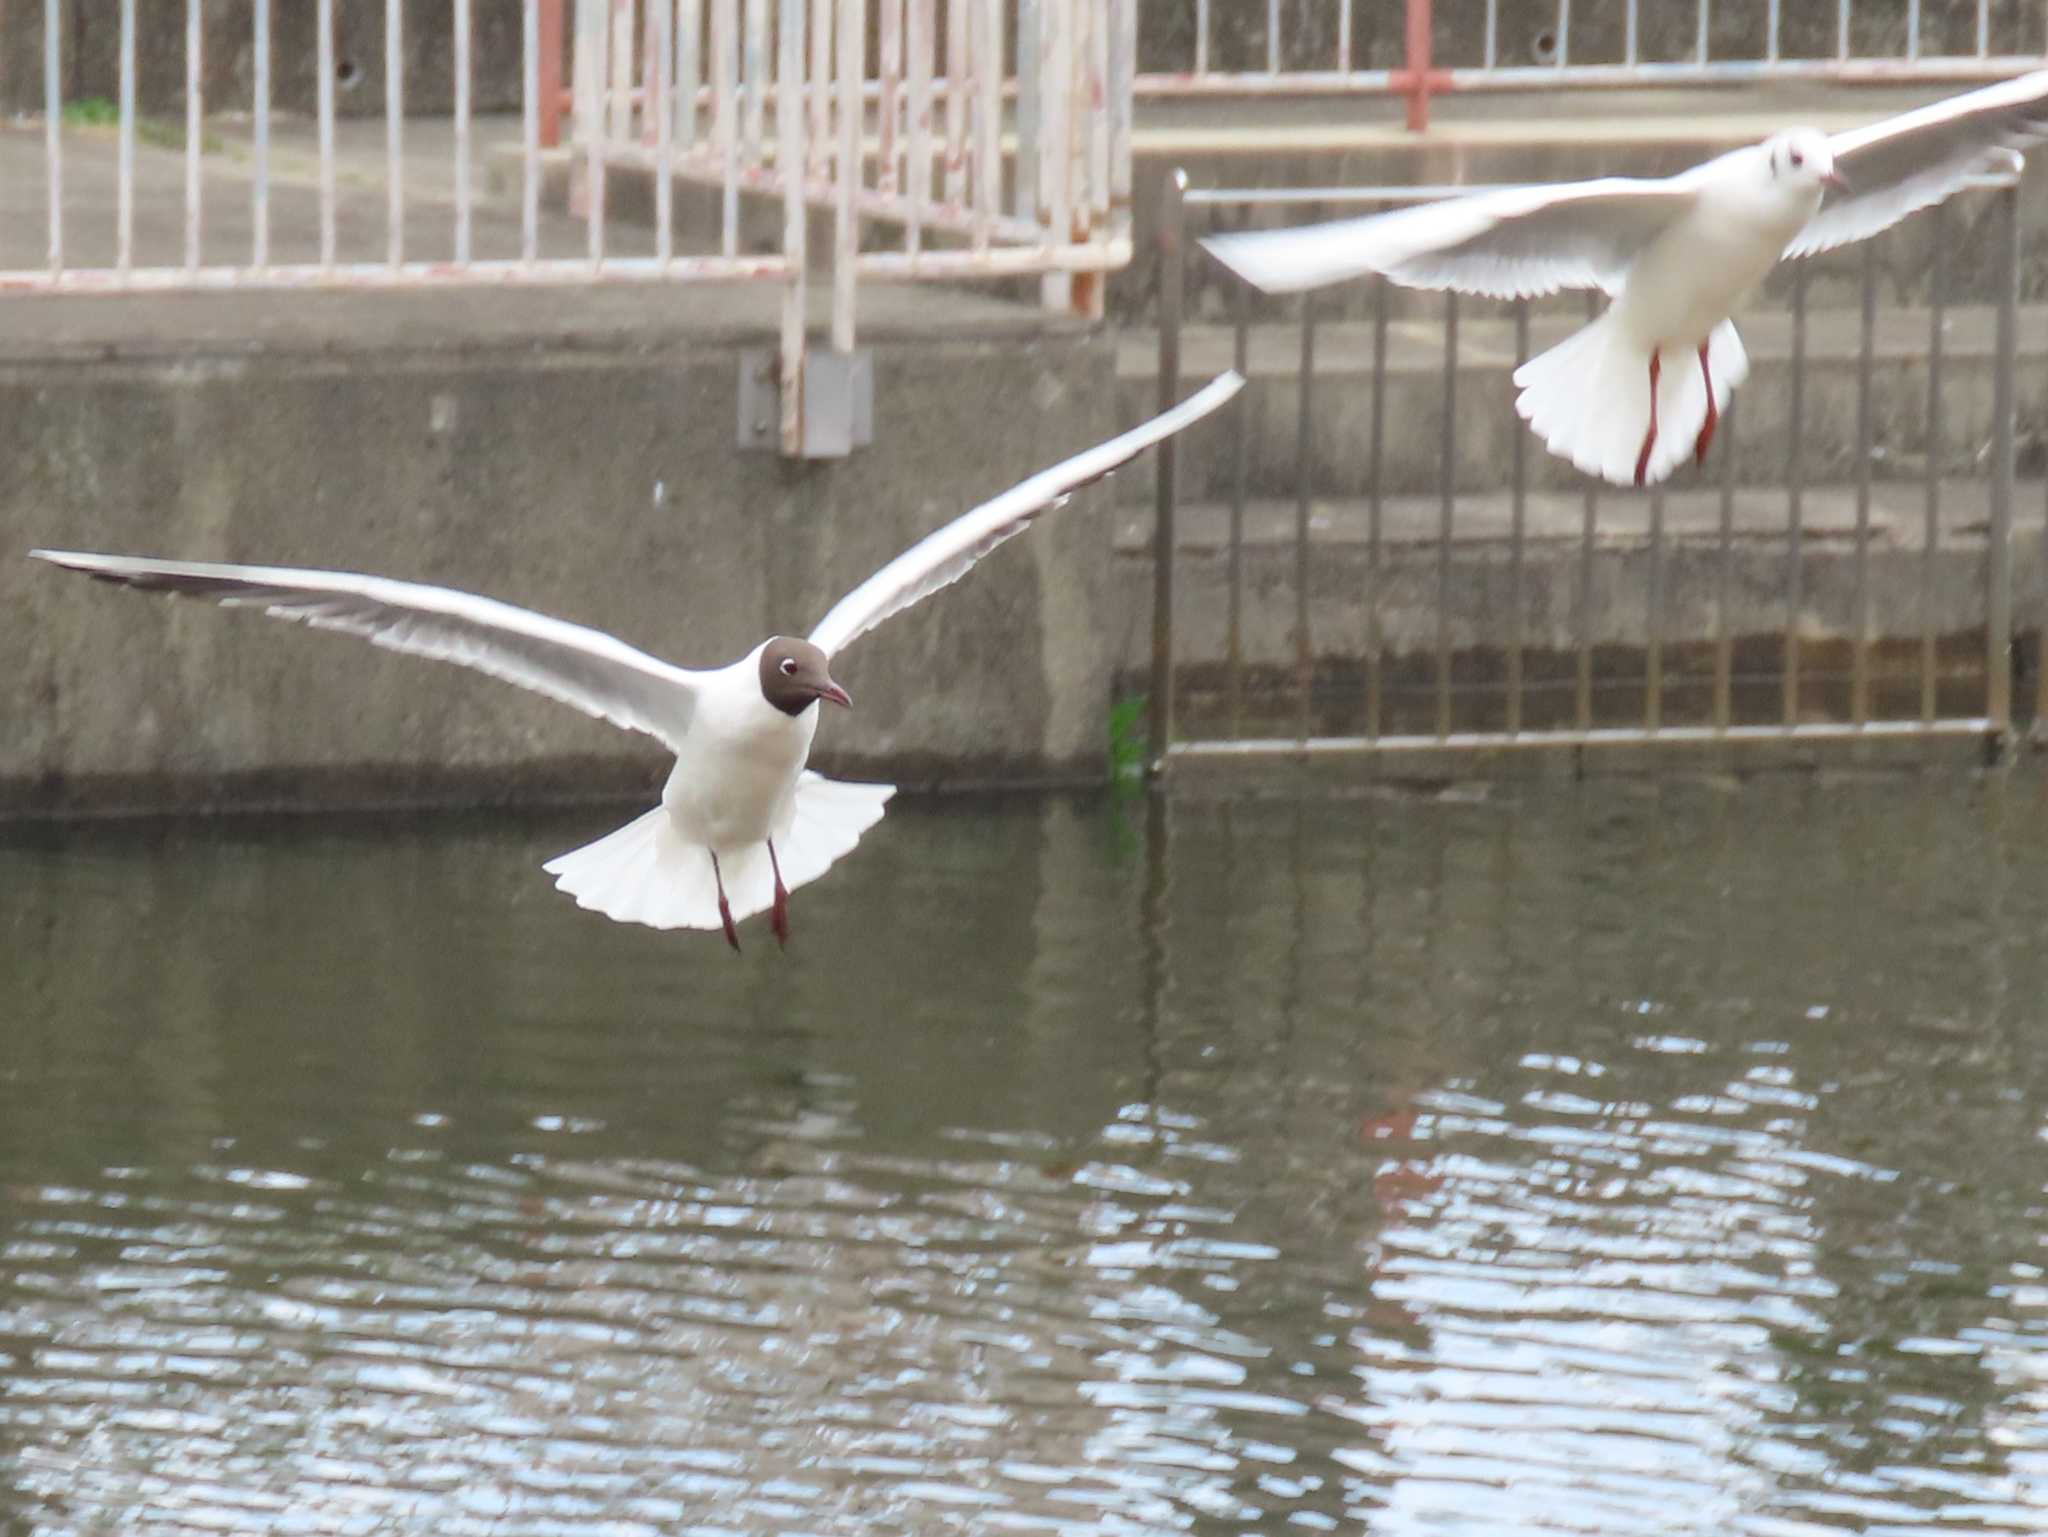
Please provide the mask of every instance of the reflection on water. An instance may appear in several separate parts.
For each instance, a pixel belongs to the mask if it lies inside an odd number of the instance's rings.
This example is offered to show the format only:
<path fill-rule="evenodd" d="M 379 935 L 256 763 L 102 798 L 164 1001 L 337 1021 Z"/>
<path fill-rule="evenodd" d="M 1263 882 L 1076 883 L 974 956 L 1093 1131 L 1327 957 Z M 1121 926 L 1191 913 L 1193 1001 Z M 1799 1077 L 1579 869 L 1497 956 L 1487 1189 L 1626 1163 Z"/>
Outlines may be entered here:
<path fill-rule="evenodd" d="M 797 898 L 791 955 L 609 925 L 553 894 L 537 862 L 599 829 L 599 816 L 8 830 L 0 857 L 0 1530 L 465 1534 L 946 1531 L 1590 1533 L 2035 1532 L 2048 1522 L 2048 1001 L 2041 786 L 2028 778 L 1523 787 L 1486 796 L 1183 795 L 1155 811 L 1060 799 L 900 805 L 857 857 Z"/>

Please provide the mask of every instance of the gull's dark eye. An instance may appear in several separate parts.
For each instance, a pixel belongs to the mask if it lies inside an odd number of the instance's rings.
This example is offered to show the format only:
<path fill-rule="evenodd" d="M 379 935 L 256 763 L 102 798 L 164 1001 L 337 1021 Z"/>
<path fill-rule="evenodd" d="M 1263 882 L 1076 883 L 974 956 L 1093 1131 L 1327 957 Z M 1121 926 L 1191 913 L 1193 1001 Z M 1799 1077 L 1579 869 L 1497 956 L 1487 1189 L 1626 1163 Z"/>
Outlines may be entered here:
<path fill-rule="evenodd" d="M 1803 153 L 1795 148 L 1790 153 L 1790 164 L 1795 168 L 1800 168 L 1803 164 Z"/>
<path fill-rule="evenodd" d="M 798 670 L 798 662 L 793 658 L 785 658 L 780 664 L 779 669 L 784 676 L 795 676 Z"/>

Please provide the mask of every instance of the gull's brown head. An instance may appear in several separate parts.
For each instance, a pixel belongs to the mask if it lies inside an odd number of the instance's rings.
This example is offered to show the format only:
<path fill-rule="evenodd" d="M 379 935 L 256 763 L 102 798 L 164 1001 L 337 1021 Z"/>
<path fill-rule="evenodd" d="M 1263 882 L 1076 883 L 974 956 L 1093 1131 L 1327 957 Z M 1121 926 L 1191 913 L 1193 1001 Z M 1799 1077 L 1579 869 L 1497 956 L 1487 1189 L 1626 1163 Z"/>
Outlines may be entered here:
<path fill-rule="evenodd" d="M 850 696 L 829 676 L 829 659 L 823 650 L 806 640 L 778 636 L 770 639 L 761 652 L 759 667 L 760 688 L 768 704 L 790 716 L 799 715 L 817 699 L 825 699 L 843 707 L 850 707 Z"/>

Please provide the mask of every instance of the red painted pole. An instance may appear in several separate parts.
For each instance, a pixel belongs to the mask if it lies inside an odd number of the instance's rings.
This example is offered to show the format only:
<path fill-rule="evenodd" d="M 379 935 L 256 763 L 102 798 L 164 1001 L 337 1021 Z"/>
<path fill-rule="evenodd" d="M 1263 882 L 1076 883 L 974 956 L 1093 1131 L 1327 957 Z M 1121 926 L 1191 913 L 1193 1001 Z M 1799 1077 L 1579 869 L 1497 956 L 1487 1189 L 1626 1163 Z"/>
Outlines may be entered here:
<path fill-rule="evenodd" d="M 1432 0 L 1406 0 L 1406 128 L 1412 132 L 1423 132 L 1428 128 L 1431 60 L 1432 56 Z"/>
<path fill-rule="evenodd" d="M 563 102 L 563 80 L 564 0 L 539 0 L 538 52 L 538 139 L 541 146 L 551 148 L 560 145 Z"/>

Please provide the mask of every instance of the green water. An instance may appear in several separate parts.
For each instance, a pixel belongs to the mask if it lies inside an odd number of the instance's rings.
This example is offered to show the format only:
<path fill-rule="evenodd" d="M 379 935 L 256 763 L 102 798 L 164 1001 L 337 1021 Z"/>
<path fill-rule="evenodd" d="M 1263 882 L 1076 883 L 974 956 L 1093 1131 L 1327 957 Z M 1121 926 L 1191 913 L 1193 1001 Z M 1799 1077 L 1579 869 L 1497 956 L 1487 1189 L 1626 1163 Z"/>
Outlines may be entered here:
<path fill-rule="evenodd" d="M 1524 787 L 1483 794 L 1181 794 L 1157 809 L 1060 798 L 898 803 L 853 859 L 796 896 L 791 953 L 748 924 L 749 949 L 607 924 L 558 896 L 536 866 L 618 815 L 11 828 L 0 842 L 0 1531 L 197 1533 L 1158 1532 L 1590 1533 L 2039 1532 L 2048 1520 L 2048 794 L 2030 775 Z"/>

